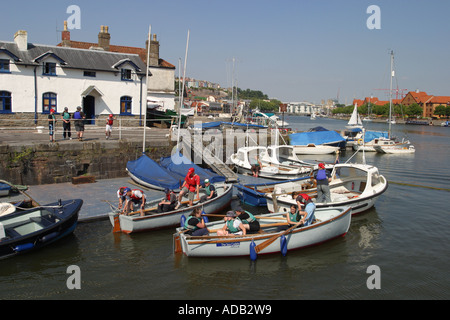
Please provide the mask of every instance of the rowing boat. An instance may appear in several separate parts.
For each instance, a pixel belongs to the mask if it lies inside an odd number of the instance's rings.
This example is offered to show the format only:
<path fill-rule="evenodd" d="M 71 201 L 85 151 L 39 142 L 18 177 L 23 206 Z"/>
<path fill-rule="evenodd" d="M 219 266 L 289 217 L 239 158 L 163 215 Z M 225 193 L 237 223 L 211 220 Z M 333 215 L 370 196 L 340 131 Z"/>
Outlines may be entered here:
<path fill-rule="evenodd" d="M 139 211 L 138 211 L 129 215 L 120 214 L 116 209 L 108 213 L 113 228 L 118 222 L 122 232 L 127 234 L 171 227 L 179 225 L 181 217 L 189 215 L 195 208 L 201 208 L 206 214 L 212 214 L 220 212 L 226 209 L 232 201 L 232 185 L 227 183 L 217 183 L 215 185 L 217 196 L 202 203 L 198 202 L 189 208 L 184 205 L 189 201 L 183 201 L 183 199 L 187 200 L 187 198 L 182 198 L 182 206 L 176 210 L 160 213 L 157 212 L 158 203 L 165 198 L 158 199 L 147 203 L 144 210 L 146 216 L 140 216 Z M 200 197 L 206 193 L 202 188 L 199 193 Z"/>
<path fill-rule="evenodd" d="M 190 236 L 183 232 L 183 228 L 177 228 L 176 232 L 173 236 L 175 252 L 184 254 L 190 257 L 217 257 L 240 256 L 250 256 L 254 254 L 254 248 L 259 246 L 261 249 L 258 254 L 282 253 L 319 244 L 332 239 L 345 235 L 349 228 L 351 220 L 351 207 L 339 207 L 335 208 L 330 208 L 316 209 L 315 213 L 316 221 L 311 225 L 293 229 L 292 232 L 279 231 L 278 227 L 273 222 L 273 218 L 283 218 L 285 214 L 281 213 L 268 214 L 259 220 L 263 231 L 256 234 L 248 234 L 244 236 L 218 237 L 212 233 L 208 236 Z M 216 221 L 206 224 L 209 230 L 216 230 L 223 227 L 225 221 Z M 277 237 L 280 237 L 280 241 L 274 241 L 267 245 L 268 241 Z M 264 227 L 268 225 L 272 226 Z"/>

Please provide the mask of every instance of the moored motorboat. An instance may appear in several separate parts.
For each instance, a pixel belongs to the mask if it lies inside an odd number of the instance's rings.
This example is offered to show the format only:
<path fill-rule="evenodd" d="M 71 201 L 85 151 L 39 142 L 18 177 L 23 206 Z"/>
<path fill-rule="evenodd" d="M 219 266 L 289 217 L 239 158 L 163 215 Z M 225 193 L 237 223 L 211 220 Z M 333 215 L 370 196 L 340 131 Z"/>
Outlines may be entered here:
<path fill-rule="evenodd" d="M 415 147 L 412 145 L 406 146 L 400 145 L 402 146 L 377 146 L 376 145 L 375 150 L 380 153 L 391 154 L 411 154 L 415 153 Z"/>
<path fill-rule="evenodd" d="M 280 213 L 268 214 L 259 220 L 261 226 L 262 232 L 240 236 L 218 237 L 211 232 L 223 227 L 225 221 L 219 221 L 208 223 L 207 226 L 210 232 L 210 236 L 190 236 L 185 233 L 183 228 L 177 228 L 176 232 L 173 236 L 175 253 L 182 253 L 189 257 L 213 257 L 246 256 L 254 257 L 255 254 L 286 253 L 287 251 L 299 249 L 319 244 L 332 239 L 345 235 L 349 228 L 351 220 L 351 207 L 338 207 L 336 208 L 328 208 L 316 209 L 315 214 L 316 221 L 313 224 L 285 231 L 279 231 L 276 221 L 284 221 L 284 214 Z M 283 220 L 272 220 L 281 218 Z"/>
<path fill-rule="evenodd" d="M 73 200 L 68 200 L 24 210 L 18 209 L 10 213 L 0 217 L 0 259 L 9 257 L 18 254 L 35 250 L 54 242 L 72 233 L 77 226 L 79 210 L 84 202 L 80 198 Z"/>
<path fill-rule="evenodd" d="M 145 216 L 140 216 L 139 211 L 129 215 L 120 214 L 116 209 L 108 214 L 111 223 L 113 227 L 127 234 L 171 227 L 178 225 L 182 216 L 186 217 L 196 208 L 201 208 L 205 213 L 210 214 L 220 212 L 228 207 L 232 199 L 232 185 L 227 183 L 218 183 L 214 185 L 217 193 L 217 196 L 202 203 L 198 202 L 190 207 L 186 207 L 187 201 L 182 200 L 182 204 L 178 209 L 166 212 L 158 213 L 157 210 L 158 204 L 163 198 L 148 202 L 145 207 Z M 205 193 L 201 188 L 200 193 L 200 197 Z"/>
<path fill-rule="evenodd" d="M 374 206 L 375 202 L 380 195 L 386 191 L 388 187 L 388 183 L 385 177 L 379 174 L 378 168 L 370 165 L 345 163 L 335 165 L 331 174 L 332 179 L 329 184 L 330 190 L 331 202 L 316 202 L 317 188 L 309 188 L 303 191 L 300 185 L 288 182 L 274 186 L 274 192 L 265 194 L 268 210 L 272 212 L 288 212 L 290 205 L 297 203 L 292 197 L 292 192 L 300 192 L 308 194 L 316 204 L 317 208 L 330 208 L 340 206 L 348 206 L 352 207 L 352 214 L 356 214 L 364 211 Z"/>

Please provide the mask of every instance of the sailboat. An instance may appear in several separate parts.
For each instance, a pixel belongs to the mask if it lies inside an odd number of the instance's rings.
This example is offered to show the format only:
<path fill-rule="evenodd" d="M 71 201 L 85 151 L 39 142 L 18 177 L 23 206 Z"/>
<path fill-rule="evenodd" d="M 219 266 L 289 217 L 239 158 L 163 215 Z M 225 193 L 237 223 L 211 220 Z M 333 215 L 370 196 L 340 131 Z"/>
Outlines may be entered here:
<path fill-rule="evenodd" d="M 410 143 L 404 140 L 400 143 L 391 143 L 380 145 L 373 146 L 378 153 L 388 153 L 403 154 L 414 153 L 415 149 L 414 146 L 405 147 Z M 389 115 L 388 122 L 389 126 L 388 133 L 388 139 L 392 141 L 391 136 L 391 125 L 396 123 L 394 118 L 393 120 L 392 111 L 392 79 L 394 76 L 393 64 L 394 56 L 392 49 L 390 53 L 391 59 L 390 58 L 391 63 L 390 88 L 389 94 L 390 96 L 389 111 Z"/>
<path fill-rule="evenodd" d="M 361 119 L 358 113 L 357 106 L 357 104 L 355 103 L 353 112 L 351 117 L 346 127 L 348 129 L 358 128 L 362 128 L 363 127 Z"/>

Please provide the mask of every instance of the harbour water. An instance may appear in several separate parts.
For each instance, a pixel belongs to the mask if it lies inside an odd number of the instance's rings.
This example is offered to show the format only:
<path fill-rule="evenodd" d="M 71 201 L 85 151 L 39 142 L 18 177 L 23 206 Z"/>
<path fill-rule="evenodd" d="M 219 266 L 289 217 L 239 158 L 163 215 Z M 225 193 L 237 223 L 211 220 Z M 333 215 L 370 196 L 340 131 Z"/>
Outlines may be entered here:
<path fill-rule="evenodd" d="M 260 256 L 254 263 L 248 258 L 234 258 L 194 259 L 172 253 L 172 229 L 133 235 L 113 234 L 110 222 L 105 220 L 79 224 L 73 235 L 43 250 L 0 261 L 0 299 L 77 299 L 224 300 L 254 299 L 259 300 L 354 299 L 450 299 L 450 292 L 450 231 L 450 212 L 448 205 L 450 184 L 450 129 L 443 127 L 404 125 L 393 125 L 394 134 L 401 138 L 405 135 L 416 148 L 416 154 L 398 155 L 364 153 L 366 163 L 376 165 L 389 182 L 389 188 L 378 200 L 374 208 L 354 217 L 347 235 L 321 245 L 287 253 L 286 257 L 275 255 Z M 289 127 L 304 131 L 319 124 L 330 130 L 343 130 L 346 121 L 320 118 L 314 121 L 306 117 L 286 117 Z M 67 268 L 74 265 L 80 268 L 81 289 L 69 289 L 67 283 L 70 273 Z M 379 266 L 380 289 L 369 289 L 367 283 L 371 274 L 369 266 Z M 370 130 L 387 130 L 386 123 L 370 123 L 365 126 Z M 317 160 L 332 161 L 335 156 L 308 156 Z M 261 214 L 266 209 L 243 206 L 250 210 Z M 361 162 L 364 154 L 358 153 L 352 161 Z M 349 151 L 341 155 L 341 163 L 353 153 Z M 232 205 L 239 204 L 236 199 Z"/>

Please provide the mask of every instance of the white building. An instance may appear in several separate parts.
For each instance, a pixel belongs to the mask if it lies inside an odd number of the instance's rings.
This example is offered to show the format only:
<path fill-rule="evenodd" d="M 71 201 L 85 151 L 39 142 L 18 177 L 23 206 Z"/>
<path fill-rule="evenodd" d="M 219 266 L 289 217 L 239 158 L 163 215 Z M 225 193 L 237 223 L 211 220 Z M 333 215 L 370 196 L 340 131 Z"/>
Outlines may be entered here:
<path fill-rule="evenodd" d="M 321 111 L 321 107 L 308 102 L 290 102 L 285 104 L 287 104 L 287 112 L 289 113 L 298 114 L 309 115 L 313 113 L 318 113 Z"/>
<path fill-rule="evenodd" d="M 0 41 L 0 115 L 19 113 L 30 113 L 37 119 L 39 115 L 47 114 L 51 108 L 60 114 L 66 106 L 71 113 L 75 111 L 77 106 L 81 106 L 89 119 L 93 119 L 97 116 L 111 114 L 129 116 L 143 115 L 143 108 L 142 93 L 146 86 L 145 70 L 146 66 L 138 55 L 132 54 L 115 53 L 101 50 L 85 49 L 33 44 L 28 42 L 27 31 L 18 31 L 14 37 L 14 42 Z"/>

